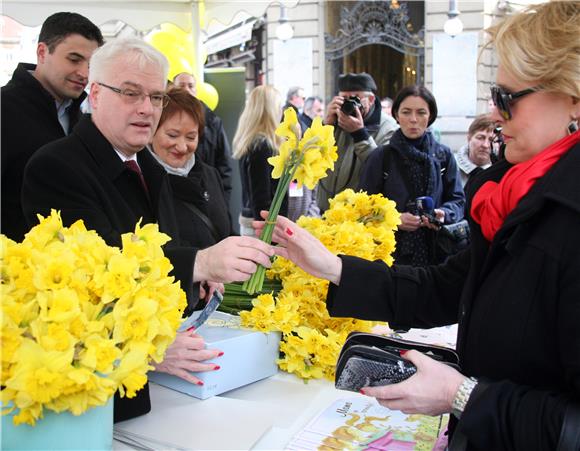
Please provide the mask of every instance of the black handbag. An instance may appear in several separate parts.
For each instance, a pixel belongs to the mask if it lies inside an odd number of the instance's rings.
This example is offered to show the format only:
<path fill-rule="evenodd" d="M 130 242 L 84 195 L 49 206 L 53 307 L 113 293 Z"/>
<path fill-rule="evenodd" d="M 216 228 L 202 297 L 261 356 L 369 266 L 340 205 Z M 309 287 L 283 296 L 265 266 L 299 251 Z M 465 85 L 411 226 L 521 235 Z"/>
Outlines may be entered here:
<path fill-rule="evenodd" d="M 358 332 L 352 332 L 347 338 L 338 357 L 335 376 L 335 388 L 345 390 L 359 392 L 362 387 L 369 386 L 382 386 L 400 382 L 412 376 L 417 370 L 415 366 L 400 355 L 401 351 L 417 350 L 437 360 L 447 364 L 459 370 L 459 358 L 455 351 L 448 348 L 393 338 L 375 334 Z"/>
<path fill-rule="evenodd" d="M 453 224 L 442 225 L 436 234 L 435 241 L 435 247 L 438 254 L 443 257 L 453 255 L 467 248 L 470 243 L 470 231 L 468 222 L 465 219 Z"/>

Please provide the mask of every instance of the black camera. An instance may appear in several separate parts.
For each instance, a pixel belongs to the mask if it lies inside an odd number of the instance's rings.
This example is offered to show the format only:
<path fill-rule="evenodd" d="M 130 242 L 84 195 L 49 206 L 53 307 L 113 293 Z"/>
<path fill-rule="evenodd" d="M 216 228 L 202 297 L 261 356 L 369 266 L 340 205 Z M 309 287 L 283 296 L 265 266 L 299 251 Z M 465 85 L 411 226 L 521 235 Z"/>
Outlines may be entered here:
<path fill-rule="evenodd" d="M 346 114 L 352 116 L 356 117 L 356 109 L 362 110 L 362 106 L 361 99 L 355 95 L 356 96 L 343 97 L 344 101 L 341 107 L 341 111 Z"/>
<path fill-rule="evenodd" d="M 429 222 L 438 226 L 441 226 L 443 223 L 437 219 L 434 215 L 434 202 L 432 198 L 428 196 L 417 197 L 414 201 L 410 201 L 407 205 L 407 210 L 411 213 L 418 216 L 423 216 L 427 218 Z"/>

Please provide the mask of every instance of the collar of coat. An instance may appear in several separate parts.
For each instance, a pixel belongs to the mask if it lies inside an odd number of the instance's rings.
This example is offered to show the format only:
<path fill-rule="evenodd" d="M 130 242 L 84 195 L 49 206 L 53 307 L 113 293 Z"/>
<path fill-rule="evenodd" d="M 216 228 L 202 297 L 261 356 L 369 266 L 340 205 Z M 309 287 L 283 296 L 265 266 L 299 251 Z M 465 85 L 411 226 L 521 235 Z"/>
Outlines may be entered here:
<path fill-rule="evenodd" d="M 506 231 L 526 221 L 539 213 L 548 202 L 553 202 L 580 214 L 580 187 L 578 176 L 580 172 L 580 143 L 571 149 L 542 177 L 537 181 L 527 194 L 521 200 L 514 210 L 508 215 L 500 230 Z M 505 160 L 502 160 L 476 175 L 474 182 L 468 190 L 469 199 L 471 199 L 479 187 L 488 180 L 499 182 L 500 178 L 513 166 Z M 471 210 L 471 204 L 467 207 Z"/>
<path fill-rule="evenodd" d="M 469 147 L 467 143 L 457 151 L 456 156 L 456 160 L 459 167 L 465 174 L 470 174 L 474 170 L 479 167 L 483 169 L 487 169 L 491 164 L 489 163 L 483 166 L 479 166 L 473 163 L 469 158 Z"/>
<path fill-rule="evenodd" d="M 7 88 L 19 88 L 28 90 L 34 93 L 34 98 L 37 98 L 39 104 L 44 104 L 52 111 L 56 112 L 56 101 L 54 98 L 31 73 L 36 69 L 36 65 L 27 63 L 19 63 L 13 74 L 12 78 L 6 87 Z M 83 91 L 81 95 L 76 99 L 72 99 L 71 109 L 80 109 L 80 106 L 87 96 L 86 92 Z"/>
<path fill-rule="evenodd" d="M 104 174 L 112 181 L 116 179 L 125 171 L 126 167 L 115 151 L 113 147 L 92 121 L 91 115 L 84 115 L 73 130 L 73 134 L 81 141 L 91 155 L 97 165 L 101 167 Z M 157 209 L 159 204 L 159 198 L 162 185 L 169 182 L 164 168 L 160 166 L 145 148 L 137 152 L 137 160 L 140 168 L 146 181 L 154 208 Z"/>

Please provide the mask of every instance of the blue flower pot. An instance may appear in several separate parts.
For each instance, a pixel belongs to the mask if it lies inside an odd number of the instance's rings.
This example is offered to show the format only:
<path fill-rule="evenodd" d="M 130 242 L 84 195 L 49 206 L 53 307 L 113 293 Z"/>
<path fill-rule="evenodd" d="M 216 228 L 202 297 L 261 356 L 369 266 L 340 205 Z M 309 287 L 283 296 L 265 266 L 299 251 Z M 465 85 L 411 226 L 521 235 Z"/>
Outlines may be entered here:
<path fill-rule="evenodd" d="M 36 422 L 35 426 L 24 424 L 16 426 L 12 423 L 14 413 L 2 416 L 2 427 L 0 433 L 1 450 L 111 450 L 113 438 L 113 396 L 104 406 L 96 407 L 88 410 L 80 416 L 75 416 L 69 412 L 65 412 L 58 414 L 48 410 L 44 409 L 44 418 Z"/>

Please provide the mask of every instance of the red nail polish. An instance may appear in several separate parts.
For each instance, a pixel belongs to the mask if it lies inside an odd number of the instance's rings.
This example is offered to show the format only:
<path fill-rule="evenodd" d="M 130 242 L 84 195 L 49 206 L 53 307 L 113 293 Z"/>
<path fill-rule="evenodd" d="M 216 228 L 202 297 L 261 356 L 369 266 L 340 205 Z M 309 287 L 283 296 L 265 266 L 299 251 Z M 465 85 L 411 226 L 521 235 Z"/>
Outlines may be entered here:
<path fill-rule="evenodd" d="M 221 367 L 218 365 L 217 365 L 213 368 L 214 372 L 215 370 L 219 370 Z"/>
<path fill-rule="evenodd" d="M 195 327 L 191 326 L 193 327 L 188 328 L 187 331 L 188 332 L 194 331 L 195 329 Z"/>
<path fill-rule="evenodd" d="M 286 229 L 286 234 L 289 236 L 293 236 L 294 232 L 289 228 Z"/>
<path fill-rule="evenodd" d="M 220 352 L 217 356 L 218 357 L 220 357 L 224 355 L 224 352 Z"/>
<path fill-rule="evenodd" d="M 404 356 L 408 351 L 409 350 L 400 350 L 399 353 L 400 351 L 400 356 Z"/>
<path fill-rule="evenodd" d="M 203 386 L 204 384 L 204 382 L 202 381 L 198 381 L 196 384 L 199 386 Z"/>
<path fill-rule="evenodd" d="M 366 395 L 364 389 L 360 389 L 359 392 L 364 395 Z"/>

